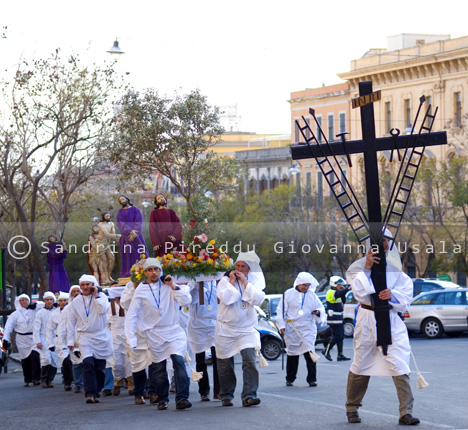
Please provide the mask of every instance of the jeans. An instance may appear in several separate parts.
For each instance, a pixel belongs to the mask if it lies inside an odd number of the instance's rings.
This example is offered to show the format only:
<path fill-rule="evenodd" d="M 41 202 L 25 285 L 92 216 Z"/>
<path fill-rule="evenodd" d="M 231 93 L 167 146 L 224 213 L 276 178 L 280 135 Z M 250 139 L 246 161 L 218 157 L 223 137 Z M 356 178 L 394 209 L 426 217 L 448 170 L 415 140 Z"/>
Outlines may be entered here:
<path fill-rule="evenodd" d="M 63 361 L 62 365 L 62 369 L 63 381 L 65 386 L 71 386 L 73 378 L 73 376 L 72 363 L 69 356 L 67 356 Z"/>
<path fill-rule="evenodd" d="M 113 369 L 109 367 L 105 369 L 105 379 L 103 389 L 112 390 L 112 389 L 114 385 L 114 380 L 112 370 Z"/>
<path fill-rule="evenodd" d="M 205 360 L 205 352 L 196 354 L 196 372 L 203 372 L 203 378 L 198 382 L 199 386 L 199 392 L 201 396 L 208 396 L 210 391 L 210 387 L 208 374 L 207 367 Z M 215 347 L 211 347 L 211 352 L 213 363 L 213 391 L 214 395 L 219 395 L 219 383 L 216 354 Z"/>
<path fill-rule="evenodd" d="M 52 382 L 56 374 L 57 370 L 58 369 L 51 365 L 47 365 L 42 367 L 41 372 L 41 381 L 48 383 Z"/>
<path fill-rule="evenodd" d="M 134 386 L 133 391 L 135 398 L 143 396 L 146 390 L 147 380 L 149 379 L 148 395 L 156 395 L 157 391 L 155 382 L 154 377 L 154 364 L 151 364 L 148 369 L 148 378 L 146 374 L 146 369 L 140 370 L 142 371 L 132 373 L 132 377 Z M 130 384 L 129 389 L 130 391 Z"/>
<path fill-rule="evenodd" d="M 259 377 L 256 365 L 255 348 L 246 348 L 240 352 L 242 357 L 243 383 L 243 390 L 241 396 L 242 400 L 249 398 L 256 398 L 259 384 Z M 236 379 L 234 363 L 234 357 L 226 359 L 217 358 L 218 364 L 218 372 L 220 387 L 219 398 L 222 400 L 232 400 L 234 397 L 234 393 L 236 386 Z"/>
<path fill-rule="evenodd" d="M 83 361 L 83 371 L 84 391 L 86 397 L 92 397 L 96 398 L 99 397 L 99 394 L 103 388 L 105 380 L 105 376 L 106 360 L 102 359 L 97 359 L 93 357 L 86 357 Z"/>
<path fill-rule="evenodd" d="M 190 380 L 187 374 L 183 357 L 174 354 L 170 356 L 173 364 L 176 390 L 176 397 L 175 395 L 176 402 L 182 399 L 188 399 L 189 393 Z M 159 363 L 153 363 L 150 368 L 156 385 L 156 394 L 158 397 L 158 401 L 162 401 L 169 402 L 169 381 L 166 366 L 166 360 Z"/>
<path fill-rule="evenodd" d="M 75 386 L 83 387 L 83 364 L 81 363 L 79 364 L 72 364 L 72 368 L 73 378 L 75 382 Z"/>
<path fill-rule="evenodd" d="M 286 381 L 291 383 L 295 381 L 298 369 L 299 359 L 299 355 L 293 356 L 287 356 L 286 373 Z M 303 354 L 306 362 L 308 371 L 307 375 L 307 379 L 306 379 L 308 383 L 316 382 L 316 364 L 312 360 L 310 356 L 309 351 Z"/>
<path fill-rule="evenodd" d="M 36 382 L 40 380 L 41 373 L 40 360 L 40 356 L 37 351 L 33 350 L 30 355 L 26 358 L 21 360 L 22 367 L 23 371 L 24 381 L 26 383 Z"/>

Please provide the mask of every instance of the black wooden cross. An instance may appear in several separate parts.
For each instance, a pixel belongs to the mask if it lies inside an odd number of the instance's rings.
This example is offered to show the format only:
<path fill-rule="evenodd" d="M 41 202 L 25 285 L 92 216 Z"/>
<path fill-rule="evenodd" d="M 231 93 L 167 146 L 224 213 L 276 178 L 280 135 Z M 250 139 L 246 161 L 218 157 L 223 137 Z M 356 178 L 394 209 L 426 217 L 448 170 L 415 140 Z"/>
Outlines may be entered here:
<path fill-rule="evenodd" d="M 372 245 L 378 245 L 380 264 L 372 266 L 371 278 L 377 293 L 373 294 L 377 327 L 377 345 L 381 346 L 385 355 L 391 342 L 389 307 L 388 301 L 379 300 L 378 293 L 386 288 L 386 263 L 383 248 L 383 227 L 393 230 L 393 242 L 395 240 L 414 182 L 426 146 L 447 144 L 446 132 L 430 133 L 437 111 L 431 116 L 429 108 L 424 116 L 418 135 L 414 133 L 420 110 L 425 100 L 424 95 L 420 100 L 420 104 L 410 135 L 399 135 L 399 129 L 395 132 L 391 131 L 391 137 L 375 138 L 375 131 L 373 103 L 380 100 L 380 91 L 372 93 L 372 81 L 359 82 L 359 97 L 353 100 L 353 108 L 359 107 L 361 111 L 362 140 L 335 142 L 328 142 L 321 129 L 320 124 L 315 121 L 325 142 L 320 144 L 303 116 L 304 124 L 303 128 L 296 122 L 306 142 L 302 144 L 291 146 L 292 160 L 315 158 L 330 188 L 359 242 L 364 242 L 369 236 Z M 378 172 L 377 151 L 392 150 L 397 150 L 400 166 L 386 214 L 382 218 Z M 366 192 L 368 212 L 367 217 L 350 184 L 346 178 L 336 157 L 340 155 L 356 154 L 363 153 L 366 185 Z M 401 159 L 399 150 L 403 150 L 403 155 Z M 312 115 L 316 121 L 314 112 L 311 108 Z M 362 236 L 363 231 L 368 235 Z"/>

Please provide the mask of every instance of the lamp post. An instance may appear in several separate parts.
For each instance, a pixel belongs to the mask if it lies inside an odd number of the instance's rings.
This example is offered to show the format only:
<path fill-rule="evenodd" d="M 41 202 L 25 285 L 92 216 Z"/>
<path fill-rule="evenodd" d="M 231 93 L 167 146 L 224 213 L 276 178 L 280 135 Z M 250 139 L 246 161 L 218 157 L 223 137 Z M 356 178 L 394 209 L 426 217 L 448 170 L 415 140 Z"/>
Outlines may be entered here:
<path fill-rule="evenodd" d="M 126 53 L 119 47 L 119 43 L 117 39 L 117 37 L 112 47 L 107 51 L 105 52 L 112 54 L 110 55 L 116 59 L 118 59 L 122 54 Z"/>

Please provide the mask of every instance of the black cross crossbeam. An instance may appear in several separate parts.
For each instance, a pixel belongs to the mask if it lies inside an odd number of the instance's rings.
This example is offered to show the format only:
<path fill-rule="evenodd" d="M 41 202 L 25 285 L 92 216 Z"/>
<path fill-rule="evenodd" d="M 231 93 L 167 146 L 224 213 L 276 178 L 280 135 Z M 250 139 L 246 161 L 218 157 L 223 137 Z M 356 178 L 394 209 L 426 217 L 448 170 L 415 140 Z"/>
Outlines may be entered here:
<path fill-rule="evenodd" d="M 346 141 L 346 152 L 342 142 L 329 142 L 328 146 L 325 143 L 321 144 L 311 144 L 310 146 L 305 143 L 291 146 L 291 154 L 293 160 L 297 160 L 315 158 L 320 158 L 324 156 L 341 155 L 363 153 L 365 152 L 365 144 L 364 140 Z M 416 135 L 401 135 L 395 138 L 390 136 L 375 139 L 375 151 L 390 151 L 393 149 L 402 149 L 421 146 L 417 143 Z M 441 145 L 447 143 L 446 131 L 433 132 L 428 135 L 425 143 L 425 147 Z M 411 137 L 412 141 L 408 142 Z"/>

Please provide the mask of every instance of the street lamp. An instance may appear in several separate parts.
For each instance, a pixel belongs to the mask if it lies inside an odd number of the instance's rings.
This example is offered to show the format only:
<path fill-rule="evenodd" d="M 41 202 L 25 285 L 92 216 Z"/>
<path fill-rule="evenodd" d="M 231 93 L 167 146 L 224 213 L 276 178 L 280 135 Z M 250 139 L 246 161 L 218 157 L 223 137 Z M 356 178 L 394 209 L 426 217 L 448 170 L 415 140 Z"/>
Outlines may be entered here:
<path fill-rule="evenodd" d="M 92 222 L 96 223 L 97 221 L 98 223 L 99 219 L 96 215 L 91 218 Z"/>
<path fill-rule="evenodd" d="M 142 204 L 144 207 L 145 208 L 150 207 L 148 206 L 152 206 L 150 205 L 152 204 L 145 199 L 142 203 Z"/>
<path fill-rule="evenodd" d="M 292 175 L 296 176 L 300 171 L 297 167 L 297 166 L 301 167 L 300 163 L 298 161 L 294 161 L 289 169 L 289 171 Z"/>
<path fill-rule="evenodd" d="M 119 44 L 117 38 L 116 39 L 112 47 L 107 51 L 105 51 L 109 53 L 116 59 L 120 57 L 120 55 L 124 54 L 124 53 L 119 46 Z"/>

